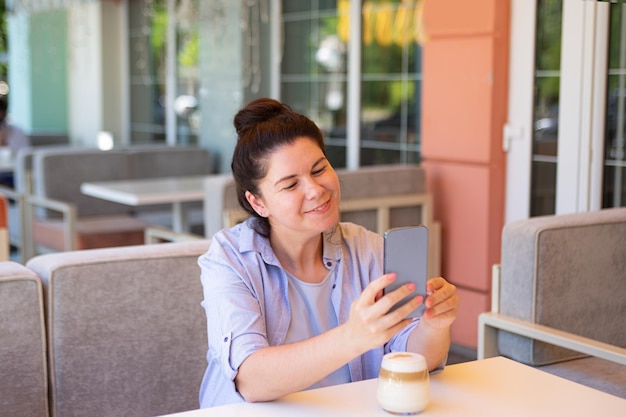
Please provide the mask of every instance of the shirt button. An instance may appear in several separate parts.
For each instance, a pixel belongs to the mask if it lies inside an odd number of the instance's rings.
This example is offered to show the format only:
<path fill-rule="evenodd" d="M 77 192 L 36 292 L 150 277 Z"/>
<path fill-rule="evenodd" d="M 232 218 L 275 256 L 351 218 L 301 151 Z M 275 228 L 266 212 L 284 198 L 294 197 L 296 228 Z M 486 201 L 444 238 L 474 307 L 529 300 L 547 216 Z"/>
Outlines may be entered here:
<path fill-rule="evenodd" d="M 332 266 L 332 262 L 330 261 L 329 261 L 326 263 L 327 267 L 331 267 Z"/>
<path fill-rule="evenodd" d="M 225 343 L 228 342 L 229 337 L 228 339 L 228 337 L 224 337 L 224 341 Z"/>

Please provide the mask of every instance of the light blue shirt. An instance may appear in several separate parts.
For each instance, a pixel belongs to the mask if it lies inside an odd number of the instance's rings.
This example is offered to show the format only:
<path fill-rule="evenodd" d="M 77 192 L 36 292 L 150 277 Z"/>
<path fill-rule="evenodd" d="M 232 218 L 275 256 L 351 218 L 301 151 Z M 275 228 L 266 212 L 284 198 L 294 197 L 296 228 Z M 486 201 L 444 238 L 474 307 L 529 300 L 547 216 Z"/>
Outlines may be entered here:
<path fill-rule="evenodd" d="M 201 386 L 199 396 L 201 408 L 244 401 L 235 388 L 234 379 L 240 366 L 249 355 L 262 348 L 284 344 L 291 318 L 288 290 L 288 278 L 269 244 L 269 240 L 255 232 L 250 225 L 256 219 L 250 219 L 245 222 L 214 234 L 208 251 L 198 259 L 204 294 L 202 305 L 206 311 L 209 346 L 207 354 L 208 365 Z M 349 316 L 350 307 L 369 283 L 383 274 L 383 237 L 360 226 L 349 223 L 342 223 L 323 234 L 323 261 L 329 270 L 336 269 L 336 276 L 331 297 L 338 324 L 346 322 Z M 420 320 L 415 319 L 412 324 L 397 334 L 385 345 L 367 352 L 348 363 L 351 380 L 358 381 L 377 377 L 382 357 L 385 353 L 406 350 L 409 335 Z"/>

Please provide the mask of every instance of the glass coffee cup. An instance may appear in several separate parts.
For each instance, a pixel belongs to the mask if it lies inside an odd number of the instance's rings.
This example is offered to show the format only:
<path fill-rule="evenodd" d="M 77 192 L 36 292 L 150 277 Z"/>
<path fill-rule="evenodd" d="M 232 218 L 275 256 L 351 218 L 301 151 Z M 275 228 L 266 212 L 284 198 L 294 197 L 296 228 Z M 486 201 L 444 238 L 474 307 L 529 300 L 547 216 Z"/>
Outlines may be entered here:
<path fill-rule="evenodd" d="M 397 352 L 386 354 L 383 358 L 378 379 L 377 400 L 382 409 L 389 413 L 397 415 L 414 415 L 424 410 L 430 401 L 429 373 L 425 359 L 422 355 L 410 352 Z"/>

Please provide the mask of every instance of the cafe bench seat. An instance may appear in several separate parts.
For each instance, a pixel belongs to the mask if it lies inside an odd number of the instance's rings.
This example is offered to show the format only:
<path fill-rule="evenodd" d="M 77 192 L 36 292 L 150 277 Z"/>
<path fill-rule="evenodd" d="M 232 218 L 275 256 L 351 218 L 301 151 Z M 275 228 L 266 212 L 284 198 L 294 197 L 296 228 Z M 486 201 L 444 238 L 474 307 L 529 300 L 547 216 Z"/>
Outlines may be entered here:
<path fill-rule="evenodd" d="M 39 255 L 29 260 L 26 266 L 42 278 L 46 304 L 47 342 L 49 360 L 51 417 L 106 416 L 143 417 L 169 414 L 198 408 L 198 392 L 206 364 L 207 339 L 205 314 L 200 304 L 203 295 L 197 258 L 208 249 L 209 240 L 70 251 Z"/>
<path fill-rule="evenodd" d="M 626 208 L 614 208 L 581 213 L 536 217 L 507 224 L 503 229 L 501 263 L 493 267 L 492 311 L 479 315 L 478 358 L 501 355 L 621 397 L 626 399 L 626 304 L 623 299 L 626 292 Z"/>
<path fill-rule="evenodd" d="M 31 177 L 30 184 L 22 184 L 24 205 L 23 215 L 26 220 L 23 227 L 26 240 L 24 261 L 41 252 L 85 249 L 124 245 L 134 245 L 143 243 L 145 229 L 156 221 L 162 221 L 158 225 L 171 227 L 171 205 L 153 205 L 139 208 L 111 202 L 85 195 L 81 191 L 81 184 L 85 182 L 108 181 L 174 176 L 205 175 L 212 173 L 212 156 L 208 150 L 191 146 L 176 147 L 155 145 L 137 145 L 104 151 L 98 149 L 71 147 L 34 150 L 30 156 L 32 168 L 31 174 L 22 173 L 21 177 Z M 195 207 L 196 212 L 202 213 L 202 205 L 199 201 Z"/>
<path fill-rule="evenodd" d="M 45 221 L 37 221 L 32 223 L 32 232 L 33 240 L 43 247 L 64 250 L 66 246 L 78 249 L 89 248 L 100 248 L 120 246 L 138 245 L 144 243 L 144 230 L 154 224 L 130 215 L 101 215 L 99 216 L 92 216 L 78 220 L 74 220 L 74 230 L 70 233 L 66 232 L 67 224 L 64 219 L 52 219 Z M 64 242 L 73 235 L 73 243 L 64 243 L 61 247 L 58 242 Z"/>
<path fill-rule="evenodd" d="M 43 297 L 41 280 L 33 271 L 13 261 L 2 261 L 0 265 L 0 416 L 48 417 L 48 390 L 46 348 Z"/>

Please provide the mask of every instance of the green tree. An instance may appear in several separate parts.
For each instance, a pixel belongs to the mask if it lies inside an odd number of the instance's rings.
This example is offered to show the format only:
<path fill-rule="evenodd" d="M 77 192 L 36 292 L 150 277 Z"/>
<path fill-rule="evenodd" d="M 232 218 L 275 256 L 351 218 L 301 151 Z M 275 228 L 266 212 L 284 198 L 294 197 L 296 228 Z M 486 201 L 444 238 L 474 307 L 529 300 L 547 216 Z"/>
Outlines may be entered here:
<path fill-rule="evenodd" d="M 6 80 L 7 76 L 8 68 L 8 61 L 7 57 L 8 49 L 7 25 L 6 20 L 6 1 L 0 1 L 0 79 Z"/>

